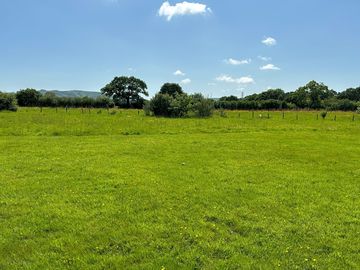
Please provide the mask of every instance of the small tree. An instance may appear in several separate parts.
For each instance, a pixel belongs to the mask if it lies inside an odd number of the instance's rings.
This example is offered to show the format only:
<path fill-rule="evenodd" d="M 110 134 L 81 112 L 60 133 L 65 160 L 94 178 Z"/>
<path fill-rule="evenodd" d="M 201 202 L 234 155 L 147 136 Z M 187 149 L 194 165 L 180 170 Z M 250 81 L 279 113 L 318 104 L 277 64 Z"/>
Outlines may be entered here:
<path fill-rule="evenodd" d="M 138 78 L 132 77 L 127 77 L 123 76 L 121 77 L 115 77 L 111 82 L 101 89 L 101 92 L 105 95 L 113 98 L 114 102 L 118 104 L 125 100 L 127 109 L 131 107 L 132 103 L 139 101 L 142 95 L 148 96 L 147 87 L 146 83 Z"/>

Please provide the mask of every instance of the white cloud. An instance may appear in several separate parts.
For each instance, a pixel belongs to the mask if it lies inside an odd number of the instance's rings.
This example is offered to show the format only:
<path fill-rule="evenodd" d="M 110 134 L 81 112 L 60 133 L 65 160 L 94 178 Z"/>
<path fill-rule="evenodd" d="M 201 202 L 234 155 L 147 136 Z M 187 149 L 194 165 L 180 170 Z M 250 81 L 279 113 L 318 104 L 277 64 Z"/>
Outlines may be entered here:
<path fill-rule="evenodd" d="M 251 63 L 251 59 L 242 60 L 238 60 L 231 58 L 227 59 L 225 59 L 224 62 L 231 65 L 242 65 Z"/>
<path fill-rule="evenodd" d="M 211 9 L 204 4 L 187 2 L 185 1 L 181 3 L 176 3 L 175 5 L 171 5 L 168 1 L 165 1 L 161 6 L 158 12 L 158 16 L 163 16 L 167 18 L 167 21 L 170 21 L 174 16 L 191 15 L 202 14 L 211 13 Z"/>
<path fill-rule="evenodd" d="M 243 84 L 251 84 L 255 83 L 254 79 L 252 77 L 248 76 L 238 78 L 234 78 L 228 75 L 222 75 L 218 77 L 217 76 L 216 80 L 222 82 L 230 83 Z"/>
<path fill-rule="evenodd" d="M 271 37 L 266 37 L 263 41 L 262 39 L 262 43 L 268 46 L 275 46 L 277 43 L 276 39 L 275 39 Z"/>
<path fill-rule="evenodd" d="M 260 70 L 280 70 L 280 68 L 272 64 L 269 64 L 265 65 L 261 67 L 260 66 Z"/>
<path fill-rule="evenodd" d="M 273 59 L 270 57 L 258 56 L 259 59 L 263 61 L 270 61 Z"/>
<path fill-rule="evenodd" d="M 192 83 L 190 82 L 192 81 L 188 78 L 183 80 L 182 79 L 181 84 L 183 84 L 184 85 Z"/>
<path fill-rule="evenodd" d="M 173 75 L 178 76 L 183 76 L 187 75 L 180 70 L 178 70 L 174 72 Z"/>

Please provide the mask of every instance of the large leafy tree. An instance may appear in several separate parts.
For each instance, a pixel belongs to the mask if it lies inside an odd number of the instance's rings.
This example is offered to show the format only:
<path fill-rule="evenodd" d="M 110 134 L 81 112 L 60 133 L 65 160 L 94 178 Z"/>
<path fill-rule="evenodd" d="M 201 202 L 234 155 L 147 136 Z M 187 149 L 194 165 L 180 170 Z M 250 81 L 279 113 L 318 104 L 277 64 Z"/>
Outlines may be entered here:
<path fill-rule="evenodd" d="M 173 83 L 166 83 L 161 87 L 160 92 L 160 94 L 168 94 L 170 96 L 175 97 L 176 95 L 180 95 L 184 94 L 184 93 L 181 86 L 179 84 Z"/>
<path fill-rule="evenodd" d="M 323 83 L 319 83 L 313 80 L 304 86 L 300 87 L 295 93 L 295 96 L 303 101 L 307 100 L 307 104 L 310 108 L 317 109 L 322 107 L 322 101 L 331 97 L 335 96 L 336 92 L 334 91 L 329 89 L 328 86 L 324 85 Z"/>
<path fill-rule="evenodd" d="M 34 89 L 26 88 L 28 89 L 21 90 L 16 93 L 16 98 L 19 106 L 30 107 L 36 106 L 39 104 L 39 100 L 41 96 L 41 93 L 38 91 Z"/>
<path fill-rule="evenodd" d="M 115 77 L 111 82 L 101 89 L 102 94 L 103 94 L 114 99 L 115 103 L 118 103 L 124 100 L 126 101 L 126 105 L 129 109 L 131 106 L 131 104 L 136 103 L 141 99 L 141 95 L 149 96 L 148 95 L 146 82 L 132 76 L 133 77 L 120 76 L 122 77 Z"/>

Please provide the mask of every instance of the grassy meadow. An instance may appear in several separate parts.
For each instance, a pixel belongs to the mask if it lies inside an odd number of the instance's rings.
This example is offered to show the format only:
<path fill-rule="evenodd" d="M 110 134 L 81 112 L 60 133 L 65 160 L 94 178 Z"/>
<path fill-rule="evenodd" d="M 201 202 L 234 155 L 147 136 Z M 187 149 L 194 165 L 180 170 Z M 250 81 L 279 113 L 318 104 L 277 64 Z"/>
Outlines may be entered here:
<path fill-rule="evenodd" d="M 360 116 L 342 112 L 330 113 L 324 121 L 317 112 L 273 112 L 256 112 L 252 118 L 252 112 L 226 112 L 226 117 L 220 117 L 219 111 L 209 119 L 188 118 L 182 119 L 169 119 L 144 116 L 142 111 L 130 110 L 91 110 L 71 109 L 67 112 L 63 109 L 32 109 L 22 108 L 16 113 L 0 112 L 0 269 L 232 269 L 360 269 Z"/>

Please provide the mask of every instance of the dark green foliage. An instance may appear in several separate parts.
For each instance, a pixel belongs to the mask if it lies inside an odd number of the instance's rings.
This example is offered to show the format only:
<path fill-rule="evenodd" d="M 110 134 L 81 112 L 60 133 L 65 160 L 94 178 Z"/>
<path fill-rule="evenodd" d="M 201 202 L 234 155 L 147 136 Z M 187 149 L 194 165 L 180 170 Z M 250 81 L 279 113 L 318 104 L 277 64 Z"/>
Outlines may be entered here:
<path fill-rule="evenodd" d="M 341 93 L 339 93 L 338 98 L 341 99 L 347 99 L 353 101 L 360 101 L 360 87 L 356 88 L 350 88 Z"/>
<path fill-rule="evenodd" d="M 136 104 L 138 105 L 141 97 L 140 95 L 148 96 L 147 87 L 146 83 L 138 78 L 121 76 L 122 77 L 116 77 L 108 84 L 103 88 L 101 90 L 102 93 L 107 96 L 113 98 L 116 104 L 126 104 L 126 108 L 135 107 L 132 105 Z M 141 106 L 142 108 L 143 102 Z"/>
<path fill-rule="evenodd" d="M 271 89 L 258 94 L 253 94 L 241 99 L 234 96 L 224 97 L 215 102 L 215 109 L 240 110 L 251 110 L 264 109 L 268 110 L 279 109 L 322 109 L 330 110 L 355 111 L 358 105 L 357 102 L 360 101 L 360 87 L 356 88 L 350 88 L 345 91 L 338 94 L 335 90 L 330 90 L 324 83 L 319 83 L 315 81 L 311 81 L 304 86 L 300 87 L 294 92 L 285 93 L 282 89 Z"/>
<path fill-rule="evenodd" d="M 324 119 L 325 119 L 327 115 L 327 111 L 324 111 L 320 113 L 320 116 Z"/>
<path fill-rule="evenodd" d="M 0 92 L 0 111 L 3 110 L 15 111 L 17 110 L 16 103 L 16 99 L 14 94 L 6 93 L 4 93 Z"/>
<path fill-rule="evenodd" d="M 42 95 L 39 99 L 39 106 L 44 107 L 57 107 L 58 105 L 58 100 L 59 98 L 54 94 L 56 93 L 50 92 L 46 92 L 46 93 Z"/>
<path fill-rule="evenodd" d="M 190 108 L 190 99 L 186 94 L 178 95 L 174 96 L 174 97 L 167 94 L 163 94 L 159 93 L 150 101 L 150 107 L 151 113 L 152 111 L 155 116 L 176 117 L 183 117 L 187 115 Z"/>
<path fill-rule="evenodd" d="M 209 117 L 212 115 L 214 108 L 214 101 L 210 99 L 205 98 L 203 95 L 199 93 L 200 94 L 195 94 L 190 96 L 191 98 L 191 109 L 197 117 Z"/>
<path fill-rule="evenodd" d="M 348 99 L 340 99 L 332 98 L 324 101 L 325 107 L 327 110 L 336 111 L 355 111 L 357 107 L 357 103 Z"/>
<path fill-rule="evenodd" d="M 18 105 L 20 106 L 27 107 L 31 107 L 38 106 L 39 104 L 39 100 L 41 96 L 41 94 L 40 92 L 36 90 L 31 88 L 26 88 L 28 89 L 21 90 L 16 93 L 16 97 Z"/>
<path fill-rule="evenodd" d="M 145 114 L 148 115 L 152 113 L 156 116 L 175 117 L 183 117 L 188 116 L 190 112 L 199 117 L 206 117 L 211 116 L 213 109 L 213 101 L 205 98 L 200 94 L 189 95 L 185 94 L 176 94 L 174 97 L 168 94 L 164 94 L 158 93 L 155 97 L 150 100 L 149 105 L 144 106 Z"/>
<path fill-rule="evenodd" d="M 170 117 L 183 117 L 187 116 L 189 111 L 191 107 L 191 98 L 186 94 L 177 94 L 173 97 L 172 95 L 170 101 L 171 99 L 170 105 L 168 108 L 169 113 Z"/>
<path fill-rule="evenodd" d="M 327 86 L 322 83 L 318 83 L 315 81 L 311 81 L 306 85 L 304 86 L 299 88 L 296 92 L 300 92 L 304 94 L 305 95 L 305 99 L 307 102 L 307 106 L 310 108 L 314 109 L 318 109 L 323 108 L 323 100 L 334 96 L 335 95 L 334 91 L 330 90 Z"/>
<path fill-rule="evenodd" d="M 175 97 L 176 95 L 180 95 L 184 94 L 184 93 L 181 86 L 179 84 L 173 83 L 165 83 L 161 88 L 159 93 L 162 94 L 168 94 L 170 96 Z"/>
<path fill-rule="evenodd" d="M 170 115 L 170 111 L 169 109 L 171 104 L 172 98 L 172 97 L 167 94 L 159 94 L 161 93 L 157 94 L 150 100 L 150 108 L 151 112 L 153 112 L 155 116 L 165 116 L 169 117 Z"/>
<path fill-rule="evenodd" d="M 239 100 L 238 97 L 232 95 L 230 96 L 225 96 L 220 98 L 219 101 L 229 101 L 229 102 L 233 101 L 237 101 Z"/>

